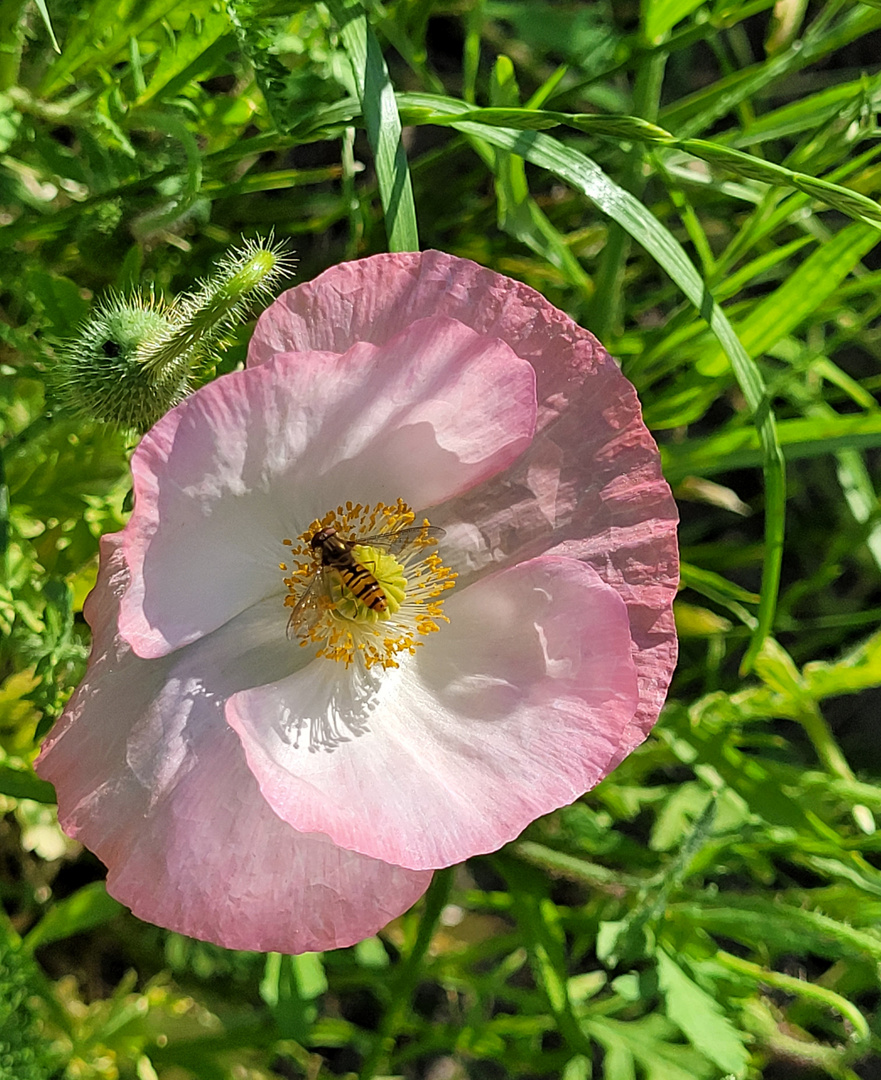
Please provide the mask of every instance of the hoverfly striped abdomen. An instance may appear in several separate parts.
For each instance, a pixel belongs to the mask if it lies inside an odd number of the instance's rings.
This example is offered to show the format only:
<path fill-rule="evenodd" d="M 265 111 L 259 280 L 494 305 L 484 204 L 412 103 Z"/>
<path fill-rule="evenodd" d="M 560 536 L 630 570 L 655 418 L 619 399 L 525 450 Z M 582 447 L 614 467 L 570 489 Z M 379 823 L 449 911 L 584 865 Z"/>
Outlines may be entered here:
<path fill-rule="evenodd" d="M 330 568 L 336 571 L 343 583 L 361 603 L 372 610 L 382 612 L 387 611 L 388 603 L 381 587 L 372 573 L 356 559 L 353 553 L 355 542 L 343 540 L 333 527 L 326 527 L 315 533 L 310 542 L 313 551 L 320 555 L 322 567 Z"/>
<path fill-rule="evenodd" d="M 333 525 L 320 527 L 303 539 L 318 565 L 307 584 L 302 589 L 289 617 L 287 629 L 288 636 L 307 639 L 312 626 L 318 622 L 327 606 L 322 604 L 322 598 L 333 606 L 340 600 L 329 601 L 331 591 L 327 579 L 334 575 L 361 606 L 378 616 L 384 616 L 391 610 L 384 586 L 373 572 L 354 555 L 355 548 L 377 548 L 384 556 L 405 557 L 407 552 L 433 546 L 444 534 L 444 530 L 427 524 L 411 525 L 381 533 L 344 539 Z M 400 584 L 406 586 L 406 578 L 402 576 Z M 403 573 L 400 565 L 392 562 Z"/>

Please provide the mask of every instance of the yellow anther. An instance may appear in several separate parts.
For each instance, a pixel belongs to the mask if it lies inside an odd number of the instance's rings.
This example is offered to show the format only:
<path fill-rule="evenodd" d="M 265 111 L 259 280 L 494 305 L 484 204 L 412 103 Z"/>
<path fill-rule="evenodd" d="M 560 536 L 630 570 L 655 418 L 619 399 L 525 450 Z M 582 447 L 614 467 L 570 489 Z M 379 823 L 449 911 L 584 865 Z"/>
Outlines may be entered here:
<path fill-rule="evenodd" d="M 287 631 L 302 644 L 318 644 L 317 656 L 350 664 L 357 662 L 367 667 L 397 668 L 400 655 L 412 655 L 424 636 L 439 630 L 439 621 L 449 621 L 442 611 L 441 594 L 454 586 L 456 574 L 444 564 L 434 547 L 443 534 L 426 520 L 417 526 L 414 511 L 400 498 L 393 504 L 363 505 L 349 501 L 317 519 L 295 540 L 282 540 L 290 550 L 291 562 L 281 565 L 287 590 L 284 604 L 290 611 Z"/>

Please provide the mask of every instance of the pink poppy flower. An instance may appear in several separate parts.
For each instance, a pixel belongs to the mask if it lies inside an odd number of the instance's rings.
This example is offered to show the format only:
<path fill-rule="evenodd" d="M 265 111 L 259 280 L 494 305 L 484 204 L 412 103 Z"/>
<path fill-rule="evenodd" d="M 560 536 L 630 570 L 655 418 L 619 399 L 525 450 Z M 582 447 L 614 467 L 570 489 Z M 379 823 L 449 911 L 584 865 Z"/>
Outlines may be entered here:
<path fill-rule="evenodd" d="M 85 609 L 95 637 L 89 669 L 38 761 L 38 772 L 57 785 L 61 825 L 108 864 L 108 890 L 146 920 L 230 947 L 291 952 L 345 946 L 373 933 L 420 897 L 435 869 L 499 848 L 537 817 L 572 801 L 602 778 L 646 736 L 663 702 L 677 652 L 671 609 L 678 576 L 674 505 L 632 387 L 596 340 L 530 288 L 459 258 L 428 252 L 382 255 L 336 267 L 273 302 L 257 323 L 246 370 L 221 377 L 174 408 L 146 435 L 132 458 L 136 508 L 123 532 L 103 538 L 99 582 Z"/>

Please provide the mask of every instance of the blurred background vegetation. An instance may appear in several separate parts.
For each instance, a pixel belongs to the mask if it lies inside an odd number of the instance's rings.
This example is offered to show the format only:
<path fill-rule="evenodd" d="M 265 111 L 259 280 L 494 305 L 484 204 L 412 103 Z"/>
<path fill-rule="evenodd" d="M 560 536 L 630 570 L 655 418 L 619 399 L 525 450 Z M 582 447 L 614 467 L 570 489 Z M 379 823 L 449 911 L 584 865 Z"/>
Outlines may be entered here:
<path fill-rule="evenodd" d="M 0 1080 L 238 1080 L 394 1076 L 410 1080 L 816 1078 L 881 1077 L 881 843 L 875 821 L 881 809 L 881 515 L 878 501 L 881 371 L 881 139 L 881 5 L 875 0 L 654 0 L 586 3 L 542 0 L 345 0 L 0 0 L 0 520 L 3 573 L 0 595 Z M 436 246 L 528 282 L 598 335 L 637 386 L 682 511 L 681 661 L 667 710 L 650 740 L 591 794 L 537 824 L 502 853 L 437 876 L 428 897 L 379 936 L 352 949 L 296 958 L 228 952 L 141 924 L 104 893 L 102 866 L 58 832 L 51 788 L 35 778 L 29 763 L 83 671 L 89 643 L 81 605 L 96 576 L 98 536 L 125 523 L 130 439 L 124 432 L 65 415 L 52 396 L 56 353 L 103 291 L 141 285 L 171 297 L 208 274 L 231 245 L 272 233 L 296 250 L 298 282 L 341 260 L 389 249 Z M 219 372 L 243 362 L 251 323 L 218 359 Z"/>

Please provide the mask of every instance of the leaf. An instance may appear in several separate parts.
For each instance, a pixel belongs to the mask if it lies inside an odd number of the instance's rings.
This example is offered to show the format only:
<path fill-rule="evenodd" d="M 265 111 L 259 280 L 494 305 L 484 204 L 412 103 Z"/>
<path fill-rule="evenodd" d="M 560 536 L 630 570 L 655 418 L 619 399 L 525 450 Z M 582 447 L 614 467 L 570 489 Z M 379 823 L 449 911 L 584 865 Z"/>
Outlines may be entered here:
<path fill-rule="evenodd" d="M 229 51 L 231 42 L 228 38 L 231 30 L 229 13 L 218 10 L 208 10 L 198 19 L 190 19 L 184 28 L 175 35 L 173 48 L 166 47 L 159 51 L 158 61 L 152 70 L 149 84 L 138 97 L 135 107 L 143 107 L 160 97 L 168 99 L 208 71 L 217 59 Z"/>
<path fill-rule="evenodd" d="M 714 572 L 684 562 L 680 566 L 680 573 L 683 585 L 690 587 L 709 598 L 726 605 L 733 603 L 743 603 L 754 604 L 759 602 L 758 595 L 745 589 Z"/>
<path fill-rule="evenodd" d="M 35 0 L 35 2 L 50 38 L 53 49 L 60 54 L 61 50 L 54 32 L 51 22 L 50 16 L 46 5 L 45 0 Z"/>
<path fill-rule="evenodd" d="M 847 923 L 819 912 L 779 900 L 770 900 L 760 896 L 738 895 L 727 892 L 716 896 L 702 895 L 698 900 L 682 904 L 674 902 L 667 907 L 667 917 L 689 929 L 698 926 L 721 938 L 730 938 L 748 947 L 764 951 L 775 957 L 787 954 L 809 954 L 834 960 L 849 958 L 855 960 L 870 958 L 877 962 L 881 961 L 881 936 L 877 931 L 856 929 Z"/>
<path fill-rule="evenodd" d="M 313 1001 L 327 991 L 327 980 L 324 970 L 322 953 L 309 953 L 293 956 L 271 953 L 267 955 L 263 978 L 260 984 L 260 996 L 272 1010 L 280 1035 L 285 1038 L 301 1041 L 307 1040 L 311 1026 L 317 1017 L 318 1011 Z"/>
<path fill-rule="evenodd" d="M 801 676 L 791 656 L 772 638 L 768 638 L 764 644 L 756 662 L 756 673 L 766 685 L 782 697 L 791 699 L 796 704 L 809 699 Z"/>
<path fill-rule="evenodd" d="M 786 280 L 781 286 L 762 300 L 746 317 L 735 324 L 736 331 L 746 350 L 753 356 L 766 352 L 791 331 L 816 312 L 822 303 L 834 293 L 844 279 L 868 252 L 878 245 L 879 239 L 878 229 L 872 225 L 853 223 L 819 244 L 816 249 Z M 697 360 L 696 369 L 702 376 L 711 377 L 723 374 L 729 363 L 721 349 Z"/>
<path fill-rule="evenodd" d="M 712 637 L 729 632 L 733 628 L 730 621 L 705 608 L 689 604 L 676 599 L 673 609 L 677 634 L 681 638 L 703 638 Z"/>
<path fill-rule="evenodd" d="M 643 23 L 644 35 L 650 42 L 658 42 L 679 22 L 698 8 L 702 6 L 705 0 L 644 0 L 643 5 L 646 10 Z"/>
<path fill-rule="evenodd" d="M 75 73 L 80 77 L 102 65 L 109 67 L 128 46 L 130 41 L 161 20 L 178 5 L 179 0 L 97 0 L 90 6 L 83 7 L 85 18 L 74 21 L 75 31 L 66 43 L 60 59 L 48 66 L 44 82 L 39 91 L 40 95 L 50 99 L 70 82 Z M 191 10 L 197 11 L 209 6 L 208 0 L 191 0 Z"/>
<path fill-rule="evenodd" d="M 24 938 L 24 945 L 31 951 L 50 942 L 62 940 L 109 921 L 125 908 L 108 894 L 103 881 L 96 881 L 83 887 L 69 897 L 55 904 Z"/>
<path fill-rule="evenodd" d="M 402 128 L 394 92 L 380 46 L 368 23 L 366 13 L 358 0 L 326 0 L 339 29 L 340 36 L 353 68 L 358 96 L 362 107 L 366 132 L 374 155 L 378 186 L 384 211 L 390 251 L 419 251 L 419 242 L 413 191 L 405 152 L 401 138 Z"/>
<path fill-rule="evenodd" d="M 0 768 L 0 794 L 19 799 L 27 799 L 46 804 L 54 804 L 56 800 L 54 788 L 52 784 L 40 779 L 31 771 L 2 764 Z"/>
<path fill-rule="evenodd" d="M 54 274 L 49 274 L 37 266 L 28 270 L 24 283 L 25 287 L 32 292 L 36 303 L 40 306 L 43 315 L 42 324 L 43 332 L 59 337 L 69 337 L 88 312 L 88 304 L 83 300 L 80 287 L 69 278 Z"/>
<path fill-rule="evenodd" d="M 838 842 L 838 835 L 792 796 L 774 772 L 774 763 L 744 753 L 725 738 L 710 724 L 693 725 L 686 721 L 679 729 L 680 739 L 690 747 L 702 765 L 712 767 L 724 783 L 738 794 L 754 813 L 770 824 L 788 827 L 807 838 L 821 838 Z"/>
<path fill-rule="evenodd" d="M 602 1075 L 612 1080 L 636 1080 L 637 1075 L 643 1080 L 718 1080 L 718 1071 L 711 1063 L 690 1046 L 677 1045 L 674 1037 L 675 1028 L 668 1020 L 657 1014 L 652 1014 L 633 1021 L 626 1022 L 610 1017 L 593 1016 L 584 1022 L 585 1032 L 605 1049 Z M 634 1064 L 639 1063 L 640 1069 L 638 1074 Z"/>
<path fill-rule="evenodd" d="M 742 1037 L 715 1000 L 688 977 L 665 950 L 659 948 L 656 953 L 659 987 L 665 998 L 667 1016 L 681 1029 L 694 1047 L 722 1070 L 738 1078 L 745 1075 L 749 1057 Z"/>
<path fill-rule="evenodd" d="M 881 685 L 881 630 L 839 660 L 832 662 L 816 662 L 805 664 L 802 674 L 807 690 L 815 700 L 842 694 L 853 693 Z"/>
<path fill-rule="evenodd" d="M 674 858 L 664 868 L 662 874 L 653 881 L 651 888 L 642 890 L 640 898 L 624 919 L 601 923 L 596 945 L 597 956 L 607 965 L 635 963 L 655 953 L 654 927 L 662 917 L 667 897 L 681 887 L 697 854 L 710 839 L 714 827 L 719 799 L 713 794 L 701 804 L 697 818 L 683 837 Z"/>
<path fill-rule="evenodd" d="M 699 781 L 680 783 L 660 807 L 649 837 L 649 848 L 654 851 L 671 851 L 683 842 L 683 838 L 687 837 L 693 827 L 693 823 L 705 810 L 712 797 L 712 793 L 705 784 Z"/>
<path fill-rule="evenodd" d="M 881 410 L 859 415 L 834 415 L 830 417 L 815 417 L 781 421 L 776 430 L 780 445 L 787 460 L 826 455 L 842 449 L 868 449 L 881 446 Z M 667 444 L 661 447 L 662 464 L 668 480 L 675 483 L 692 473 L 701 476 L 744 468 L 755 468 L 762 463 L 763 454 L 758 434 L 753 428 L 741 427 L 702 439 L 688 440 L 679 445 Z"/>

